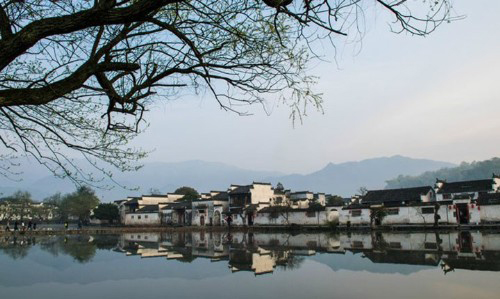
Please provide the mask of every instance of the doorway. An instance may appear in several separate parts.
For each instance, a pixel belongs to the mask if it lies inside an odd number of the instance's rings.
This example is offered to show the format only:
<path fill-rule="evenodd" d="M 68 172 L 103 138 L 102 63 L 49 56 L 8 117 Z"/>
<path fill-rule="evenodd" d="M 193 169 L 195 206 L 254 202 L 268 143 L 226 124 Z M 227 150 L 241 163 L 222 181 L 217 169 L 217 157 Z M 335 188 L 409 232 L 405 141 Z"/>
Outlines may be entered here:
<path fill-rule="evenodd" d="M 248 214 L 247 216 L 247 220 L 248 226 L 252 226 L 253 224 L 253 214 Z"/>
<path fill-rule="evenodd" d="M 214 223 L 216 226 L 220 226 L 221 222 L 220 224 L 221 219 L 221 215 L 219 211 L 215 211 L 214 216 Z"/>
<path fill-rule="evenodd" d="M 468 224 L 469 222 L 469 217 L 470 219 L 468 204 L 466 203 L 462 203 L 464 204 L 456 204 L 457 222 L 460 224 Z"/>

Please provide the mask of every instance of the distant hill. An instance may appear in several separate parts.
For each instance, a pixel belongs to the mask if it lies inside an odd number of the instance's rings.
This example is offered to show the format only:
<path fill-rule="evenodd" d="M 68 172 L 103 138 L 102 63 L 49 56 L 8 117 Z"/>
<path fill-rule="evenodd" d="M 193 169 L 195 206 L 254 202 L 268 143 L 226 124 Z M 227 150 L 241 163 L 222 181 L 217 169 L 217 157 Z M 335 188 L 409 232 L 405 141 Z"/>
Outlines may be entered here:
<path fill-rule="evenodd" d="M 120 184 L 130 189 L 139 187 L 138 190 L 128 190 L 117 186 L 110 190 L 96 189 L 96 192 L 103 202 L 107 202 L 123 198 L 127 196 L 136 196 L 149 193 L 150 189 L 157 189 L 163 193 L 172 192 L 177 188 L 183 186 L 191 186 L 200 191 L 205 192 L 212 190 L 226 190 L 231 183 L 240 184 L 247 184 L 253 181 L 261 181 L 266 178 L 283 175 L 281 172 L 257 171 L 244 169 L 222 163 L 194 160 L 190 161 L 168 163 L 162 162 L 145 163 L 144 167 L 137 172 L 119 173 L 114 174 L 113 179 Z M 31 192 L 34 199 L 40 200 L 58 191 L 65 193 L 74 191 L 75 187 L 70 181 L 53 177 L 48 171 L 38 164 L 25 162 L 19 170 L 23 172 L 22 181 L 18 182 L 12 181 L 0 176 L 0 197 L 8 195 L 20 189 Z M 109 181 L 102 184 L 114 184 Z"/>
<path fill-rule="evenodd" d="M 354 162 L 348 162 L 336 164 L 330 163 L 320 170 L 307 175 L 296 174 L 272 178 L 269 180 L 273 183 L 281 182 L 285 188 L 289 188 L 329 193 L 347 197 L 354 195 L 361 186 L 367 187 L 369 189 L 383 189 L 385 185 L 385 181 L 400 174 L 411 175 L 415 175 L 420 174 L 425 171 L 436 170 L 445 167 L 457 166 L 451 163 L 424 159 L 415 159 L 397 155 L 390 157 L 383 157 L 375 158 Z"/>
<path fill-rule="evenodd" d="M 138 172 L 124 173 L 116 173 L 113 177 L 116 181 L 129 189 L 115 187 L 110 190 L 103 190 L 97 189 L 96 192 L 103 202 L 107 202 L 123 198 L 127 196 L 135 196 L 149 193 L 150 189 L 157 189 L 163 193 L 170 192 L 181 186 L 190 186 L 202 192 L 213 190 L 226 190 L 230 184 L 247 184 L 257 181 L 270 182 L 274 185 L 279 182 L 283 183 L 285 187 L 296 191 L 305 190 L 320 192 L 331 193 L 347 197 L 355 194 L 359 187 L 364 186 L 370 189 L 380 189 L 384 187 L 386 180 L 395 177 L 400 174 L 411 175 L 416 175 L 428 170 L 434 170 L 446 167 L 456 166 L 451 163 L 398 156 L 377 158 L 354 162 L 349 162 L 337 164 L 330 163 L 320 170 L 306 175 L 297 174 L 287 175 L 278 172 L 258 171 L 244 169 L 222 163 L 201 161 L 199 160 L 170 163 L 159 162 L 147 163 Z M 41 166 L 35 163 L 22 163 L 23 181 L 15 182 L 0 177 L 0 197 L 9 195 L 19 189 L 26 190 L 32 193 L 34 199 L 40 200 L 58 191 L 65 193 L 74 191 L 75 187 L 70 181 L 56 178 L 51 175 Z M 138 186 L 139 190 L 128 190 Z"/>
<path fill-rule="evenodd" d="M 433 185 L 437 178 L 446 180 L 449 182 L 455 181 L 474 180 L 491 178 L 492 173 L 500 174 L 500 158 L 491 158 L 493 159 L 483 161 L 468 163 L 464 162 L 456 167 L 450 167 L 433 171 L 427 171 L 417 176 L 405 175 L 400 175 L 393 179 L 387 181 L 386 188 L 392 189 L 393 188 L 399 188 L 423 186 L 428 185 Z"/>

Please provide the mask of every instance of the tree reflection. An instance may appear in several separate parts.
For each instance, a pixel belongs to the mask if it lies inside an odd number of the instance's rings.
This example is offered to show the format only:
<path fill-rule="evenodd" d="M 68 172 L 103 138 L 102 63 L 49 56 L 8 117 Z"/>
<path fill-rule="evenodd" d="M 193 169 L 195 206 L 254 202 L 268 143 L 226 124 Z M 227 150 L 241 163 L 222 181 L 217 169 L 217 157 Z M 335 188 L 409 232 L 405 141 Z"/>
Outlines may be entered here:
<path fill-rule="evenodd" d="M 80 236 L 80 235 L 75 238 L 65 237 L 62 243 L 59 243 L 61 247 L 62 252 L 72 257 L 80 263 L 84 263 L 88 262 L 92 260 L 96 253 L 96 245 L 90 241 L 90 236 Z"/>
<path fill-rule="evenodd" d="M 11 258 L 16 260 L 25 258 L 28 254 L 33 245 L 37 245 L 41 250 L 48 253 L 54 257 L 62 255 L 69 255 L 76 261 L 80 263 L 86 263 L 91 261 L 96 254 L 97 249 L 104 250 L 110 250 L 115 248 L 119 240 L 119 235 L 99 235 L 95 237 L 84 235 L 71 235 L 67 236 L 40 236 L 36 238 L 28 236 L 6 236 L 0 240 L 0 251 Z"/>

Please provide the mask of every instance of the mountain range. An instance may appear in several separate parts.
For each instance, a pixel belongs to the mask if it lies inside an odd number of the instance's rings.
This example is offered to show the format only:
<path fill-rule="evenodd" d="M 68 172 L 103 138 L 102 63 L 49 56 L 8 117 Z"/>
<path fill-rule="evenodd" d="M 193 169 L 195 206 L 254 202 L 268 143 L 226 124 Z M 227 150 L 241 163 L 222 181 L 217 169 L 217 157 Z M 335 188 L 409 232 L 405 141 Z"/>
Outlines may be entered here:
<path fill-rule="evenodd" d="M 356 162 L 348 162 L 336 164 L 330 163 L 320 170 L 307 174 L 285 174 L 278 172 L 249 170 L 218 162 L 209 162 L 197 160 L 170 163 L 162 162 L 155 162 L 145 163 L 143 168 L 136 172 L 128 173 L 116 173 L 112 178 L 127 188 L 115 187 L 109 190 L 103 189 L 95 189 L 103 203 L 123 198 L 127 196 L 135 196 L 149 193 L 151 189 L 157 189 L 163 193 L 172 192 L 180 186 L 190 186 L 201 192 L 207 192 L 211 190 L 226 190 L 230 184 L 249 184 L 255 181 L 262 182 L 270 182 L 274 185 L 280 182 L 288 189 L 295 191 L 307 190 L 334 194 L 346 197 L 353 195 L 362 186 L 371 189 L 383 189 L 387 181 L 401 175 L 415 176 L 424 172 L 456 166 L 452 163 L 422 159 L 416 159 L 400 156 L 393 156 L 368 159 Z M 64 180 L 54 177 L 40 165 L 33 163 L 22 163 L 20 171 L 22 171 L 22 181 L 16 182 L 0 176 L 0 196 L 8 195 L 18 190 L 26 190 L 32 193 L 34 199 L 40 200 L 59 191 L 65 193 L 74 191 L 75 187 L 69 180 Z"/>

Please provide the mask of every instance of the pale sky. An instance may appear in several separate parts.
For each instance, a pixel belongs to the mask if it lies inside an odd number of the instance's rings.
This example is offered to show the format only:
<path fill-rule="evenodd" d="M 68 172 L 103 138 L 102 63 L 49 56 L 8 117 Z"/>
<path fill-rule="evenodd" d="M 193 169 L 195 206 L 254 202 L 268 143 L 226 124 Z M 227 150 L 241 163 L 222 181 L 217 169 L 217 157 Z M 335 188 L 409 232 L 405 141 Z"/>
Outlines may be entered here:
<path fill-rule="evenodd" d="M 221 162 L 249 169 L 305 173 L 318 170 L 330 162 L 336 163 L 397 154 L 417 158 L 424 158 L 454 162 L 482 160 L 500 155 L 500 100 L 500 19 L 497 15 L 500 10 L 500 1 L 478 0 L 474 1 L 458 0 L 454 6 L 457 14 L 466 15 L 466 19 L 444 25 L 426 38 L 391 33 L 383 15 L 367 19 L 368 31 L 360 44 L 338 45 L 337 63 L 319 63 L 310 73 L 320 77 L 317 91 L 324 93 L 324 115 L 311 109 L 303 123 L 294 127 L 288 117 L 290 112 L 287 106 L 268 103 L 268 109 L 273 112 L 268 116 L 260 105 L 250 108 L 254 115 L 243 117 L 219 109 L 214 99 L 208 96 L 189 96 L 160 105 L 148 114 L 149 129 L 133 143 L 154 151 L 146 161 L 172 162 L 196 159 Z M 326 47 L 322 54 L 334 61 L 333 49 Z M 361 52 L 356 50 L 362 45 Z"/>

